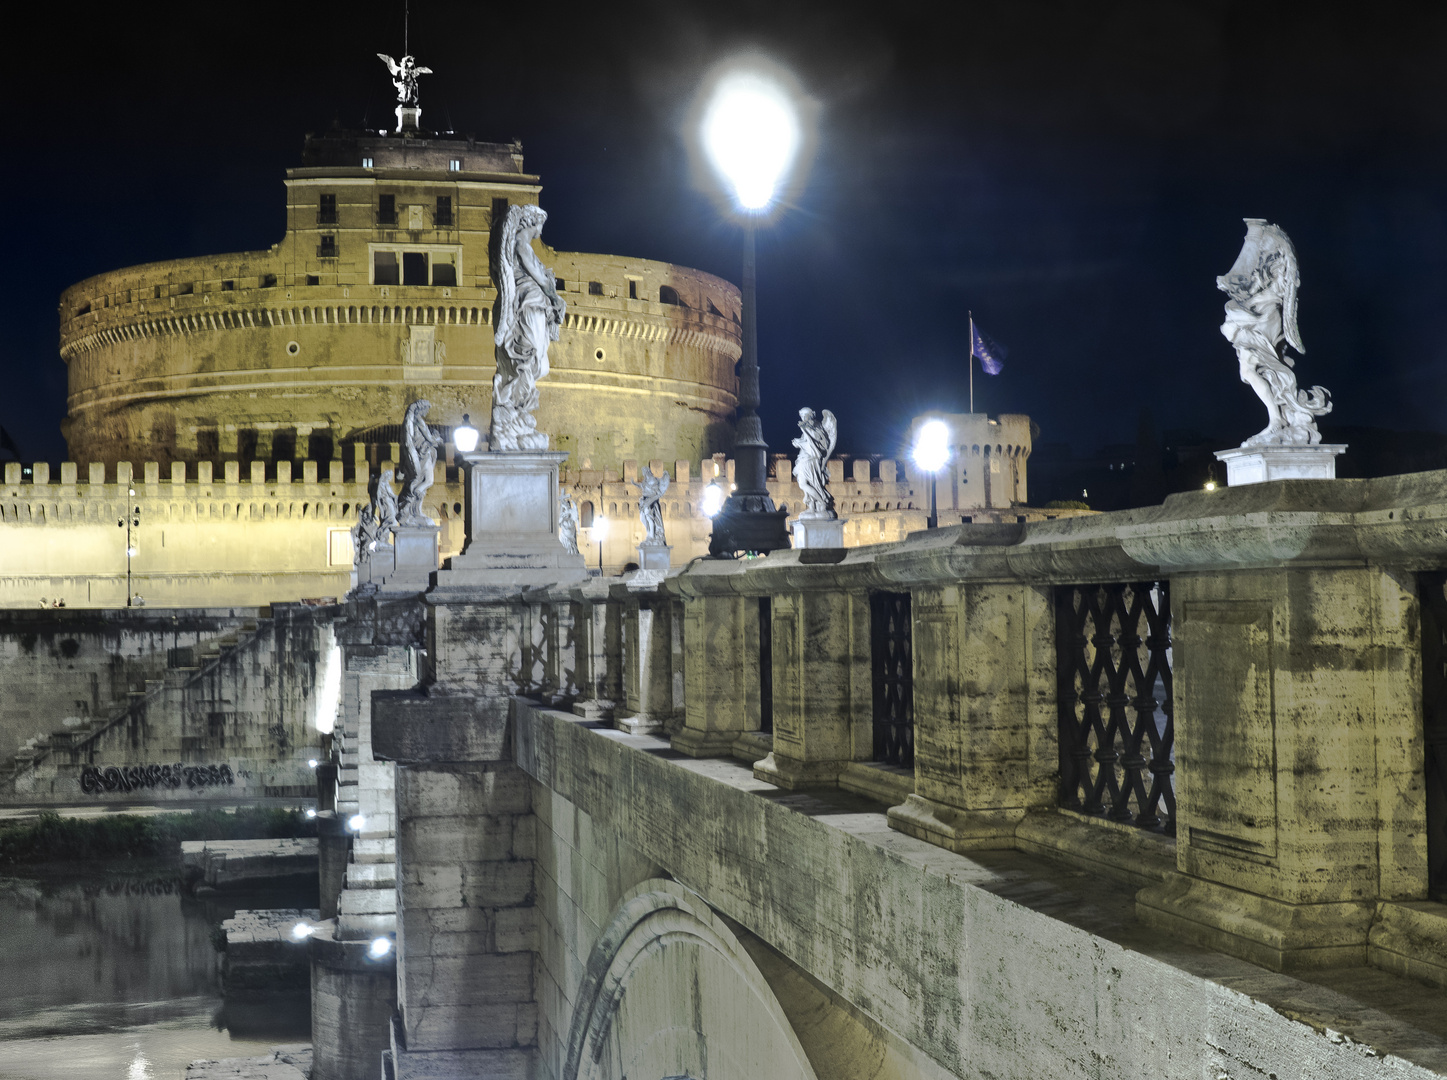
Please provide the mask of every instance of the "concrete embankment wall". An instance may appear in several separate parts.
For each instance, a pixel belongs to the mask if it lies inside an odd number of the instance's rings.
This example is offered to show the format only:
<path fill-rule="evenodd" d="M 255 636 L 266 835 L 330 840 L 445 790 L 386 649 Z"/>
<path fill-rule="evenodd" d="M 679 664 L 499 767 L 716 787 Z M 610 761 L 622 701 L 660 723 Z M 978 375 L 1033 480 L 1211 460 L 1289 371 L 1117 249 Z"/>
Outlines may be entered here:
<path fill-rule="evenodd" d="M 0 780 L 0 802 L 28 804 L 89 802 L 116 804 L 306 796 L 315 790 L 309 759 L 321 757 L 321 739 L 335 719 L 341 673 L 333 626 L 336 609 L 279 604 L 213 653 L 200 646 L 179 647 L 187 664 L 169 666 L 127 705 L 108 717 L 53 733 L 16 757 L 12 777 Z"/>
<path fill-rule="evenodd" d="M 226 608 L 83 610 L 0 610 L 0 760 L 8 759 L 29 739 L 106 720 L 128 705 L 131 691 L 144 691 L 147 680 L 162 679 L 168 668 L 194 666 L 203 650 L 255 623 L 263 608 Z"/>

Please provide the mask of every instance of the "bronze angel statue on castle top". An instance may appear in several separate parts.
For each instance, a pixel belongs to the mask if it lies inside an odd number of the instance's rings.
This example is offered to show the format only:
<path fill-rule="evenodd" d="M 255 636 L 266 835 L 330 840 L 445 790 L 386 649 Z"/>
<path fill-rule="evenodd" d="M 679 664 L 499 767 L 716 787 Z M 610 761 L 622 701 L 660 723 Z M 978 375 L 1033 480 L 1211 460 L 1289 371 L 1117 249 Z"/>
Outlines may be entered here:
<path fill-rule="evenodd" d="M 386 54 L 376 54 L 386 65 L 393 78 L 393 83 L 398 95 L 398 102 L 405 107 L 417 107 L 419 99 L 418 92 L 418 76 L 432 73 L 431 69 L 417 64 L 414 57 L 410 55 L 404 55 L 399 62 Z"/>

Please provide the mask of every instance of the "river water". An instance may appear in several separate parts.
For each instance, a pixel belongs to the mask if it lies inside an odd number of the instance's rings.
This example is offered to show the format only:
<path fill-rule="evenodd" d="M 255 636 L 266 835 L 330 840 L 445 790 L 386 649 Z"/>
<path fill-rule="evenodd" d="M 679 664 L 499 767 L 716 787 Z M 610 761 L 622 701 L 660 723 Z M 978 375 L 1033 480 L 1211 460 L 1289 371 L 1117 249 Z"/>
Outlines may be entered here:
<path fill-rule="evenodd" d="M 316 892 L 294 889 L 194 898 L 183 889 L 176 861 L 127 860 L 86 866 L 20 867 L 0 877 L 0 1079 L 18 1080 L 180 1080 L 190 1060 L 258 1055 L 278 1044 L 310 1041 L 309 1003 L 294 996 L 228 1007 L 220 992 L 218 955 L 212 944 L 213 928 L 239 908 L 316 907 Z"/>

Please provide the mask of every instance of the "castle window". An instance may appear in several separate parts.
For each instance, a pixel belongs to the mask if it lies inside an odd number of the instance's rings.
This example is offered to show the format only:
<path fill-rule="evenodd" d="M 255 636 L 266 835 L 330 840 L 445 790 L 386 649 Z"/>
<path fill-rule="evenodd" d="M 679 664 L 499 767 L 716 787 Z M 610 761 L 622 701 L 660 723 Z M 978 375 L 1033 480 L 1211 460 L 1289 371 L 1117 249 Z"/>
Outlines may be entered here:
<path fill-rule="evenodd" d="M 194 286 L 190 281 L 179 285 L 177 291 L 178 295 L 189 295 L 193 294 Z"/>
<path fill-rule="evenodd" d="M 436 207 L 434 217 L 434 224 L 439 227 L 449 227 L 453 225 L 452 206 L 452 200 L 450 196 L 438 196 L 436 200 Z"/>
<path fill-rule="evenodd" d="M 259 280 L 259 287 L 264 289 L 276 287 L 278 277 L 274 274 L 261 274 Z"/>
<path fill-rule="evenodd" d="M 681 306 L 682 302 L 676 289 L 671 286 L 665 285 L 661 285 L 659 291 L 659 302 L 665 304 Z"/>
<path fill-rule="evenodd" d="M 222 280 L 222 291 L 234 291 L 235 285 L 235 280 Z"/>
<path fill-rule="evenodd" d="M 362 168 L 373 168 L 373 157 L 362 157 Z"/>
<path fill-rule="evenodd" d="M 153 291 L 153 298 L 158 299 L 162 297 L 162 285 L 155 285 Z"/>
<path fill-rule="evenodd" d="M 319 197 L 319 206 L 317 220 L 319 224 L 337 224 L 337 214 L 336 195 L 332 193 L 322 193 Z"/>
<path fill-rule="evenodd" d="M 637 280 L 629 279 L 628 284 L 628 289 L 629 299 L 638 300 L 638 294 L 637 290 L 638 284 Z"/>
<path fill-rule="evenodd" d="M 593 503 L 589 500 L 585 500 L 579 507 L 579 526 L 583 528 L 590 528 L 594 525 L 595 515 L 595 511 Z"/>
<path fill-rule="evenodd" d="M 388 225 L 393 225 L 397 224 L 396 209 L 396 196 L 388 195 L 378 195 L 377 224 Z"/>
<path fill-rule="evenodd" d="M 603 286 L 601 282 L 595 281 L 590 281 L 588 285 L 588 291 L 589 295 L 599 296 L 603 296 Z"/>
<path fill-rule="evenodd" d="M 373 280 L 375 285 L 395 285 L 400 284 L 398 259 L 396 251 L 375 251 L 373 262 Z"/>
<path fill-rule="evenodd" d="M 320 238 L 317 254 L 319 258 L 336 258 L 338 254 L 336 239 L 335 235 L 323 235 Z"/>
<path fill-rule="evenodd" d="M 437 286 L 457 286 L 456 266 L 451 260 L 451 256 L 441 255 L 434 256 L 432 267 L 432 285 Z"/>
<path fill-rule="evenodd" d="M 555 291 L 560 293 L 565 291 L 565 280 L 561 278 L 555 278 Z"/>
<path fill-rule="evenodd" d="M 428 255 L 424 252 L 409 252 L 402 253 L 402 285 L 429 285 L 428 268 Z"/>
<path fill-rule="evenodd" d="M 309 286 L 316 286 L 320 284 L 319 275 L 309 274 L 306 277 L 306 284 Z"/>
<path fill-rule="evenodd" d="M 450 159 L 449 171 L 460 171 L 461 167 L 461 159 Z"/>

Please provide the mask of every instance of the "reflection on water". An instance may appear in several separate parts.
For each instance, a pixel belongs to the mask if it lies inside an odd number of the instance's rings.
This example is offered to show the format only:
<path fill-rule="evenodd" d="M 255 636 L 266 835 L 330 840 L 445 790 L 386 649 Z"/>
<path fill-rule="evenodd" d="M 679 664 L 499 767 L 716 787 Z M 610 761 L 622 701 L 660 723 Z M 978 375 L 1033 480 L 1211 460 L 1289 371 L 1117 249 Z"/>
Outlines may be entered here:
<path fill-rule="evenodd" d="M 191 1059 L 263 1054 L 273 1044 L 309 1040 L 308 1004 L 293 997 L 246 1007 L 246 1024 L 230 1025 L 219 989 L 218 956 L 212 945 L 212 929 L 239 907 L 291 907 L 315 905 L 315 898 L 293 890 L 193 899 L 184 893 L 174 863 L 131 860 L 77 870 L 69 867 L 25 868 L 25 876 L 0 877 L 0 1076 L 8 1080 L 60 1077 L 88 1080 L 179 1078 Z"/>

